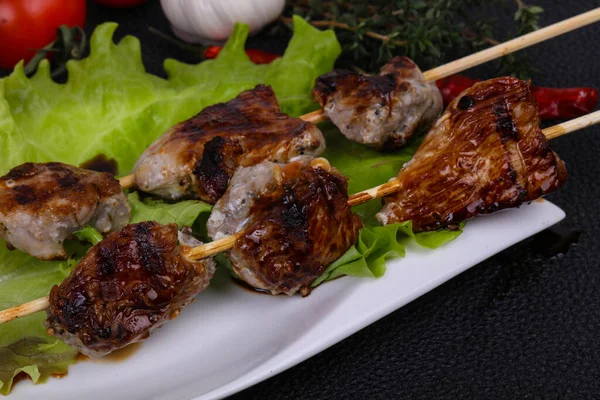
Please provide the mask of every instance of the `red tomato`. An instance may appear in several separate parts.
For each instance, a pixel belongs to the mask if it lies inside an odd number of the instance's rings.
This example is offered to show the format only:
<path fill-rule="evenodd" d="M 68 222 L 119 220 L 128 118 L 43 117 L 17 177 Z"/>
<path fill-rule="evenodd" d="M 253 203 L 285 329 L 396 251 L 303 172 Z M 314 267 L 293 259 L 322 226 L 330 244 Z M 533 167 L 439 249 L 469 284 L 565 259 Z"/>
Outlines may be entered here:
<path fill-rule="evenodd" d="M 112 7 L 123 8 L 137 6 L 135 5 L 141 4 L 147 1 L 148 0 L 95 0 L 96 3 Z"/>
<path fill-rule="evenodd" d="M 84 27 L 86 12 L 86 0 L 0 0 L 0 68 L 12 69 L 21 59 L 28 61 L 34 56 L 37 50 L 42 48 L 56 39 L 56 30 L 60 25 L 77 26 Z"/>

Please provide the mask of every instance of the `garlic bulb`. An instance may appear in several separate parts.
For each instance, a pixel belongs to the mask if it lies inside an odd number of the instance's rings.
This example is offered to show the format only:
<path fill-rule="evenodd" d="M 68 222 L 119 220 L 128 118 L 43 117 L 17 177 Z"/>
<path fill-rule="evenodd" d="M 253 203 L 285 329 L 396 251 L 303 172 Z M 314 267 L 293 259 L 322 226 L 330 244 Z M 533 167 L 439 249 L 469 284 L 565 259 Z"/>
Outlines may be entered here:
<path fill-rule="evenodd" d="M 269 23 L 275 20 L 282 13 L 286 0 L 161 0 L 162 8 L 172 25 L 173 32 L 183 40 L 193 43 L 211 44 L 224 42 L 230 35 L 236 22 L 248 24 L 252 33 L 257 32 Z"/>

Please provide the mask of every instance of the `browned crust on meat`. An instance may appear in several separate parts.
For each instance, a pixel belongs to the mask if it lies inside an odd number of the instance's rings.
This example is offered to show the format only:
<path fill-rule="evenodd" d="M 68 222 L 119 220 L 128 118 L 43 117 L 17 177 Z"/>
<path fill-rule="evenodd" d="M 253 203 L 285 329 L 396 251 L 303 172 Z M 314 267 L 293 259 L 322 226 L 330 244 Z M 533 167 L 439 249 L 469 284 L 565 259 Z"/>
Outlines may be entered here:
<path fill-rule="evenodd" d="M 385 106 L 390 110 L 393 95 L 396 88 L 396 79 L 394 74 L 377 75 L 377 76 L 364 75 L 353 71 L 340 69 L 336 69 L 331 72 L 323 75 L 317 78 L 313 91 L 313 99 L 323 107 L 327 104 L 330 98 L 334 93 L 339 94 L 345 98 L 351 97 L 355 103 L 355 107 L 357 114 L 362 114 L 367 108 L 371 106 L 373 97 L 376 97 Z"/>
<path fill-rule="evenodd" d="M 403 184 L 398 194 L 384 198 L 384 208 L 378 216 L 381 222 L 390 223 L 412 220 L 416 231 L 431 230 L 453 225 L 480 214 L 487 214 L 502 209 L 515 207 L 558 189 L 567 179 L 566 168 L 556 153 L 551 150 L 547 140 L 540 129 L 536 101 L 530 89 L 529 83 L 510 77 L 503 77 L 476 84 L 454 100 L 428 134 L 411 162 L 400 171 L 398 178 Z"/>
<path fill-rule="evenodd" d="M 347 179 L 336 171 L 330 172 L 301 163 L 291 163 L 282 167 L 284 179 L 282 185 L 257 200 L 251 211 L 253 222 L 249 224 L 235 244 L 234 249 L 245 261 L 244 265 L 233 267 L 249 268 L 274 292 L 290 293 L 290 289 L 301 287 L 300 291 L 305 295 L 309 293 L 311 283 L 322 274 L 327 265 L 339 258 L 356 242 L 362 223 L 359 217 L 353 213 L 348 205 Z"/>
<path fill-rule="evenodd" d="M 169 146 L 177 147 L 179 143 L 185 143 L 186 150 L 179 157 L 182 168 L 187 168 L 197 177 L 196 186 L 192 188 L 195 196 L 207 202 L 214 203 L 222 196 L 236 167 L 253 165 L 265 160 L 279 162 L 288 160 L 276 160 L 276 154 L 284 154 L 293 149 L 298 154 L 303 154 L 303 149 L 295 149 L 293 140 L 309 130 L 318 128 L 312 123 L 281 113 L 274 91 L 269 86 L 259 85 L 253 89 L 243 92 L 237 97 L 226 103 L 220 103 L 206 108 L 195 116 L 177 125 L 170 130 L 170 138 L 165 147 L 166 152 Z M 309 147 L 318 148 L 320 143 L 309 143 Z"/>
<path fill-rule="evenodd" d="M 324 112 L 340 130 L 342 134 L 351 140 L 386 151 L 392 151 L 402 147 L 416 134 L 428 128 L 441 110 L 442 104 L 439 92 L 433 84 L 426 82 L 422 74 L 415 63 L 407 57 L 393 57 L 381 68 L 379 76 L 366 75 L 353 71 L 337 69 L 317 78 L 313 92 L 313 99 L 320 104 Z"/>
<path fill-rule="evenodd" d="M 41 164 L 31 163 L 26 163 L 14 168 L 7 174 L 0 178 L 0 208 L 3 213 L 7 214 L 18 208 L 24 212 L 34 213 L 47 206 L 49 199 L 56 197 L 66 199 L 78 198 L 84 201 L 96 202 L 98 198 L 107 197 L 120 193 L 121 189 L 119 183 L 111 174 L 91 171 L 56 162 L 50 162 Z M 70 213 L 77 204 L 69 201 L 64 203 L 63 209 L 56 209 L 57 214 Z M 47 179 L 42 181 L 34 178 L 43 171 L 48 171 Z M 84 192 L 90 195 L 81 197 Z"/>
<path fill-rule="evenodd" d="M 398 78 L 411 75 L 413 70 L 418 67 L 413 61 L 406 57 L 394 57 L 387 62 L 381 69 L 379 75 L 366 75 L 353 71 L 341 69 L 336 69 L 331 72 L 321 76 L 316 79 L 313 91 L 313 96 L 314 100 L 324 107 L 334 93 L 341 93 L 343 97 L 353 97 L 353 100 L 357 102 L 357 109 L 358 113 L 362 113 L 366 108 L 370 106 L 373 97 L 379 98 L 389 109 L 392 105 L 391 102 L 396 91 L 403 91 L 403 82 Z"/>
<path fill-rule="evenodd" d="M 198 160 L 193 172 L 198 182 L 197 189 L 200 197 L 214 203 L 221 197 L 226 190 L 229 182 L 243 154 L 243 150 L 238 141 L 226 138 L 225 139 L 220 136 L 216 136 L 205 144 L 202 158 Z"/>
<path fill-rule="evenodd" d="M 123 230 L 109 234 L 106 238 L 91 249 L 67 278 L 60 285 L 52 287 L 46 324 L 56 335 L 86 354 L 103 355 L 134 342 L 145 339 L 153 330 L 179 311 L 208 281 L 202 264 L 189 262 L 181 255 L 178 243 L 178 230 L 176 224 L 162 225 L 152 222 L 143 222 L 126 226 Z"/>

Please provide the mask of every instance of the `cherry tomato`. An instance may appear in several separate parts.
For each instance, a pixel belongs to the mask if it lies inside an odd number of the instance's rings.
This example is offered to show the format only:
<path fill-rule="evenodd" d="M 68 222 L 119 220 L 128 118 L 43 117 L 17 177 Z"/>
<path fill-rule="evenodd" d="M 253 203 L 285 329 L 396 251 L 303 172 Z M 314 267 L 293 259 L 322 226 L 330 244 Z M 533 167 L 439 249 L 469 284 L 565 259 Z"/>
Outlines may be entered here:
<path fill-rule="evenodd" d="M 86 0 L 0 0 L 0 68 L 11 69 L 22 59 L 29 61 L 37 51 L 55 40 L 57 28 L 61 25 L 76 26 L 84 27 L 86 12 Z"/>
<path fill-rule="evenodd" d="M 112 7 L 123 8 L 137 6 L 135 5 L 141 4 L 147 1 L 148 0 L 95 0 L 96 3 Z"/>

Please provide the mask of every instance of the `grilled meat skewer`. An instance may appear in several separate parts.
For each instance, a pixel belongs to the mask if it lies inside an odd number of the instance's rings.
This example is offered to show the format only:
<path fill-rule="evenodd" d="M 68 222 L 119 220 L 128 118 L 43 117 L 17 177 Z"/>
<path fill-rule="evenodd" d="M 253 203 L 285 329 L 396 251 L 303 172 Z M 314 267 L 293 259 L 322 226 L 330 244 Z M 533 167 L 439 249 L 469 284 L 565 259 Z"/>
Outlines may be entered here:
<path fill-rule="evenodd" d="M 146 339 L 154 330 L 170 319 L 176 317 L 184 306 L 193 300 L 194 296 L 207 287 L 215 271 L 216 265 L 211 258 L 193 262 L 184 256 L 181 246 L 197 246 L 201 243 L 188 234 L 178 231 L 176 224 L 162 225 L 151 221 L 128 225 L 119 232 L 111 233 L 88 252 L 68 277 L 59 285 L 54 286 L 50 293 L 46 324 L 49 333 L 54 335 L 84 354 L 93 357 L 100 357 L 129 344 Z"/>
<path fill-rule="evenodd" d="M 321 106 L 325 115 L 338 127 L 343 135 L 353 141 L 381 149 L 391 150 L 403 147 L 415 134 L 428 129 L 443 110 L 442 96 L 434 82 L 427 82 L 417 65 L 407 57 L 394 57 L 381 68 L 379 76 L 370 76 L 347 70 L 335 70 L 316 79 L 313 97 Z"/>
<path fill-rule="evenodd" d="M 254 89 L 243 92 L 235 99 L 208 107 L 195 116 L 171 128 L 144 152 L 134 167 L 135 183 L 140 190 L 168 199 L 197 198 L 213 204 L 223 195 L 231 177 L 238 166 L 251 166 L 266 160 L 276 162 L 286 162 L 293 157 L 304 154 L 318 156 L 325 150 L 325 142 L 321 132 L 314 124 L 281 113 L 273 89 L 264 85 L 258 85 Z"/>
<path fill-rule="evenodd" d="M 238 233 L 238 237 L 231 250 L 226 253 L 235 273 L 253 287 L 275 294 L 284 293 L 290 295 L 298 291 L 305 296 L 310 292 L 310 284 L 321 275 L 326 267 L 341 256 L 356 242 L 362 223 L 359 217 L 352 213 L 348 204 L 347 179 L 324 160 L 305 156 L 296 158 L 287 164 L 264 162 L 257 165 L 238 169 L 232 178 L 230 186 L 223 197 L 217 202 L 207 223 L 209 236 L 214 239 Z"/>
<path fill-rule="evenodd" d="M 66 258 L 64 242 L 73 232 L 90 224 L 103 234 L 120 229 L 127 224 L 130 218 L 130 208 L 118 182 L 110 174 L 91 171 L 60 163 L 53 163 L 27 163 L 14 168 L 6 175 L 0 178 L 0 237 L 4 238 L 9 246 L 26 252 L 38 258 L 47 260 Z"/>
<path fill-rule="evenodd" d="M 559 188 L 567 180 L 567 172 L 563 162 L 551 148 L 539 125 L 536 100 L 531 91 L 529 83 L 510 77 L 503 77 L 479 83 L 468 89 L 450 104 L 442 116 L 435 124 L 413 157 L 398 174 L 399 187 L 396 193 L 385 198 L 383 208 L 376 218 L 383 224 L 387 224 L 411 220 L 416 231 L 432 230 L 454 225 L 480 214 L 488 214 L 502 209 L 515 207 L 538 198 Z"/>
<path fill-rule="evenodd" d="M 241 230 L 245 225 L 244 220 L 239 220 L 237 225 L 234 223 L 233 227 L 229 227 L 225 224 L 224 217 L 222 216 L 214 220 L 213 235 L 220 238 L 207 244 L 185 249 L 186 256 L 192 260 L 199 260 L 232 248 L 245 231 L 227 236 L 218 235 L 221 224 L 228 229 L 233 229 L 237 226 Z M 548 140 L 582 129 L 600 122 L 600 110 L 588 115 L 545 129 L 542 133 Z M 396 178 L 382 185 L 355 194 L 348 198 L 348 205 L 353 206 L 358 205 L 370 200 L 388 195 L 402 188 L 402 183 Z M 0 312 L 0 324 L 49 308 L 48 297 L 44 297 Z M 273 172 L 273 176 L 276 181 L 283 180 L 283 175 L 278 172 Z M 321 163 L 323 169 L 327 169 L 325 163 L 320 160 L 316 162 L 316 167 Z M 226 207 L 218 213 L 229 215 Z M 240 204 L 245 203 L 243 196 L 241 196 Z M 250 193 L 249 199 L 255 194 Z M 247 211 L 239 214 L 243 216 Z"/>
<path fill-rule="evenodd" d="M 439 93 L 431 85 L 438 80 L 549 39 L 600 20 L 600 11 L 595 9 L 519 37 L 427 71 L 421 74 L 417 67 L 407 57 L 396 57 L 383 67 L 379 76 L 375 77 L 365 76 L 354 72 L 338 70 L 318 78 L 313 94 L 315 100 L 321 104 L 323 113 L 310 113 L 311 121 L 320 121 L 330 118 L 343 134 L 351 140 L 384 149 L 392 149 L 400 147 L 413 135 L 433 122 L 442 109 Z M 431 109 L 422 108 L 429 102 Z"/>

